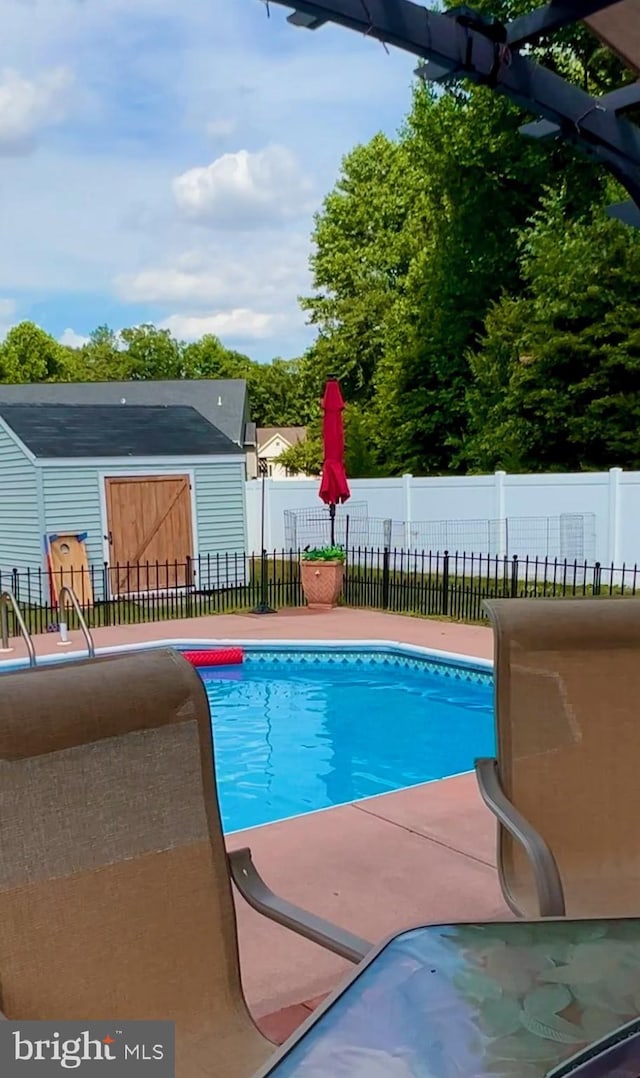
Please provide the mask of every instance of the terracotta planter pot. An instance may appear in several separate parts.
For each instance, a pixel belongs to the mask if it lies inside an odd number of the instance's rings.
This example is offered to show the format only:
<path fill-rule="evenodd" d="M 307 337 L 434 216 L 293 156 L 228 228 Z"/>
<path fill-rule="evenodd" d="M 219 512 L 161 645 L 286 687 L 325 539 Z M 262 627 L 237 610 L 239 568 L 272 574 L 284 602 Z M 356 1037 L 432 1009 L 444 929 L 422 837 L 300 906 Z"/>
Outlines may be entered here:
<path fill-rule="evenodd" d="M 334 607 L 342 589 L 344 574 L 344 563 L 339 561 L 309 561 L 301 560 L 300 565 L 300 574 L 301 584 L 309 609 L 330 609 Z"/>

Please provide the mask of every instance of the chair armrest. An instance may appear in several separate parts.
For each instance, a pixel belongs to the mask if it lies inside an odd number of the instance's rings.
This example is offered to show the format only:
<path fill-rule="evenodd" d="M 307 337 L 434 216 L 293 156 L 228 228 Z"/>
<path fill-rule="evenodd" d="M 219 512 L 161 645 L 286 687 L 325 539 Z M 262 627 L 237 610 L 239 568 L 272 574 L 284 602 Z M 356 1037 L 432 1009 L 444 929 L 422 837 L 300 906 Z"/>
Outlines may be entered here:
<path fill-rule="evenodd" d="M 280 898 L 269 889 L 254 866 L 249 847 L 228 853 L 231 876 L 238 890 L 249 905 L 269 918 L 327 949 L 355 963 L 361 961 L 372 948 L 372 944 L 321 918 Z"/>
<path fill-rule="evenodd" d="M 502 788 L 498 772 L 497 760 L 493 758 L 483 758 L 475 760 L 475 770 L 480 793 L 484 802 L 508 832 L 522 845 L 532 865 L 541 917 L 564 917 L 566 913 L 563 888 L 558 868 L 554 857 L 546 842 L 509 801 Z"/>

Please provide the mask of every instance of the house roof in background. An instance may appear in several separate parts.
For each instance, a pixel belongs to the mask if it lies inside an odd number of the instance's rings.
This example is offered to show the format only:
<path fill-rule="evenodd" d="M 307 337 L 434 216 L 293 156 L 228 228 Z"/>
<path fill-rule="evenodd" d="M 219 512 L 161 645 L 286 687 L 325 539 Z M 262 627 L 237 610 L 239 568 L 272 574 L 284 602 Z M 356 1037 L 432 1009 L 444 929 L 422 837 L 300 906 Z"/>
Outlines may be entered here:
<path fill-rule="evenodd" d="M 123 398 L 129 406 L 178 406 L 193 407 L 220 431 L 238 445 L 245 446 L 248 408 L 247 384 L 241 379 L 216 380 L 204 379 L 200 380 L 181 380 L 71 383 L 0 384 L 0 404 L 53 404 L 106 406 L 121 405 Z"/>
<path fill-rule="evenodd" d="M 259 451 L 267 446 L 270 441 L 279 436 L 293 446 L 304 440 L 307 432 L 306 427 L 266 427 L 264 428 L 257 428 L 257 442 Z"/>
<path fill-rule="evenodd" d="M 0 404 L 0 417 L 34 456 L 41 459 L 78 458 L 197 456 L 213 456 L 238 454 L 238 446 L 204 418 L 195 408 L 180 406 L 147 406 L 39 404 Z"/>

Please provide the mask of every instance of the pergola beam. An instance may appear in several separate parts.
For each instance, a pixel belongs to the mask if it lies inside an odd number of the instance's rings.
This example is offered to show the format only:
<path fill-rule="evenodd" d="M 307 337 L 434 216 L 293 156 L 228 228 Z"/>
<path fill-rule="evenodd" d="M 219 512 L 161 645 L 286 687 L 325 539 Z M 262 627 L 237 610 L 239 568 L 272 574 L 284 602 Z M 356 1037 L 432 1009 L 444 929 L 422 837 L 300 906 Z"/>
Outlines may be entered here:
<path fill-rule="evenodd" d="M 553 0 L 548 4 L 513 20 L 507 26 L 507 42 L 513 49 L 528 43 L 534 43 L 546 34 L 587 17 L 610 6 L 617 0 Z"/>
<path fill-rule="evenodd" d="M 623 110 L 640 104 L 640 81 L 629 84 L 596 99 L 599 107 L 603 107 L 615 112 L 619 112 Z"/>
<path fill-rule="evenodd" d="M 361 33 L 428 61 L 420 74 L 442 81 L 462 77 L 505 94 L 526 110 L 548 122 L 538 130 L 544 138 L 556 133 L 588 154 L 600 158 L 626 189 L 640 208 L 640 129 L 618 112 L 636 100 L 637 89 L 625 88 L 598 99 L 518 51 L 517 46 L 536 39 L 543 33 L 582 18 L 608 6 L 613 0 L 559 0 L 505 26 L 463 7 L 445 13 L 433 12 L 409 0 L 272 0 L 296 11 L 291 22 L 314 29 L 330 22 Z M 535 125 L 525 125 L 525 133 L 536 136 Z"/>
<path fill-rule="evenodd" d="M 296 10 L 286 18 L 291 25 L 313 30 L 317 29 L 324 25 L 326 20 L 318 19 L 303 12 Z"/>

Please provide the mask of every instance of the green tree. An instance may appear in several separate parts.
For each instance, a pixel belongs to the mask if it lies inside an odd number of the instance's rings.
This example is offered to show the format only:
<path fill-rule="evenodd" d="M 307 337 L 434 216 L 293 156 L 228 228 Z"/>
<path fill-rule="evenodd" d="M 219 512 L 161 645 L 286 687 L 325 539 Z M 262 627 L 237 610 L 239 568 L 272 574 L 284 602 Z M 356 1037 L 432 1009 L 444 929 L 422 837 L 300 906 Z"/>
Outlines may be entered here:
<path fill-rule="evenodd" d="M 174 339 L 169 330 L 157 328 L 150 323 L 131 328 L 123 329 L 119 335 L 126 348 L 122 354 L 123 367 L 126 372 L 124 378 L 134 380 L 179 378 L 182 374 L 182 363 L 183 345 Z"/>
<path fill-rule="evenodd" d="M 73 380 L 94 381 L 122 380 L 126 377 L 126 364 L 122 346 L 116 333 L 109 326 L 103 325 L 96 328 L 90 335 L 88 342 L 77 351 L 77 377 Z"/>
<path fill-rule="evenodd" d="M 372 478 L 379 474 L 379 469 L 372 450 L 365 419 L 358 406 L 346 405 L 344 415 L 345 443 L 345 464 L 348 478 Z M 294 472 L 301 472 L 311 475 L 319 475 L 322 469 L 323 460 L 322 419 L 318 416 L 308 425 L 306 438 L 280 455 L 279 462 Z"/>
<path fill-rule="evenodd" d="M 306 425 L 317 412 L 316 402 L 305 395 L 298 362 L 282 360 L 278 358 L 269 363 L 261 363 L 251 362 L 242 375 L 247 380 L 252 416 L 258 426 L 289 426 Z"/>
<path fill-rule="evenodd" d="M 113 380 L 179 378 L 190 379 L 243 379 L 247 381 L 254 420 L 261 426 L 295 425 L 306 422 L 316 410 L 315 401 L 308 402 L 304 397 L 297 359 L 288 361 L 278 358 L 269 363 L 257 363 L 246 355 L 226 348 L 216 336 L 209 334 L 196 341 L 186 344 L 174 339 L 168 330 L 149 325 L 124 329 L 118 334 L 106 326 L 98 327 L 91 335 L 90 340 L 78 352 L 76 377 L 85 380 Z"/>
<path fill-rule="evenodd" d="M 600 207 L 576 220 L 566 216 L 562 191 L 551 193 L 522 239 L 521 268 L 525 289 L 521 297 L 504 296 L 492 309 L 481 346 L 470 359 L 474 381 L 468 397 L 473 431 L 467 447 L 469 463 L 480 471 L 500 466 L 516 471 L 605 469 L 615 465 L 632 469 L 640 466 L 640 446 L 637 433 L 640 422 L 640 311 L 637 300 L 640 287 L 640 234 L 608 218 Z"/>
<path fill-rule="evenodd" d="M 320 475 L 323 462 L 323 450 L 320 421 L 316 419 L 308 426 L 306 436 L 303 440 L 284 451 L 278 458 L 278 462 L 295 474 L 300 473 L 312 476 Z"/>
<path fill-rule="evenodd" d="M 126 328 L 117 333 L 104 324 L 91 333 L 89 340 L 77 353 L 77 373 L 74 380 L 98 381 L 144 380 L 180 378 L 183 373 L 183 345 L 174 339 L 169 330 L 156 328 L 152 323 Z"/>
<path fill-rule="evenodd" d="M 184 346 L 182 358 L 182 376 L 191 379 L 215 378 L 219 379 L 244 377 L 252 362 L 246 355 L 226 349 L 217 337 L 208 333 L 199 340 L 188 344 Z"/>
<path fill-rule="evenodd" d="M 587 27 L 578 21 L 544 36 L 531 49 L 531 54 L 538 62 L 594 95 L 601 94 L 626 81 L 633 81 L 634 75 Z M 538 0 L 474 0 L 473 8 L 487 16 L 504 22 L 530 12 L 540 6 Z M 446 0 L 445 7 L 456 7 L 459 0 Z"/>
<path fill-rule="evenodd" d="M 240 378 L 247 381 L 252 417 L 258 426 L 284 426 L 304 424 L 313 412 L 313 406 L 306 401 L 303 394 L 298 361 L 288 361 L 278 358 L 269 363 L 259 363 L 240 353 L 226 349 L 214 335 L 207 335 L 199 341 L 186 345 L 183 352 L 183 378 Z"/>
<path fill-rule="evenodd" d="M 418 88 L 404 135 L 405 150 L 424 179 L 419 211 L 423 241 L 412 262 L 386 327 L 384 357 L 376 370 L 374 407 L 378 417 L 371 427 L 377 438 L 378 450 L 395 472 L 406 470 L 436 472 L 465 469 L 463 447 L 467 425 L 466 390 L 469 379 L 467 354 L 482 333 L 487 311 L 503 291 L 516 294 L 521 286 L 517 236 L 540 203 L 546 184 L 570 173 L 577 179 L 572 188 L 578 209 L 598 190 L 594 166 L 579 160 L 564 146 L 543 149 L 518 135 L 522 114 L 513 104 L 481 87 L 436 96 Z"/>
<path fill-rule="evenodd" d="M 27 383 L 53 381 L 64 381 L 70 376 L 73 369 L 73 355 L 71 350 L 61 344 L 33 322 L 23 321 L 10 329 L 4 341 L 0 346 L 0 381 L 15 383 Z"/>
<path fill-rule="evenodd" d="M 418 85 L 407 122 L 395 141 L 379 135 L 344 158 L 339 178 L 316 220 L 312 261 L 314 294 L 301 301 L 319 335 L 301 362 L 300 373 L 306 398 L 318 397 L 329 373 L 340 377 L 348 400 L 360 406 L 376 459 L 392 472 L 464 470 L 469 417 L 466 391 L 470 378 L 467 354 L 476 349 L 492 306 L 503 294 L 517 297 L 523 287 L 518 239 L 542 201 L 546 187 L 564 189 L 564 211 L 571 220 L 600 202 L 607 174 L 563 142 L 539 142 L 523 139 L 518 129 L 527 117 L 511 102 L 486 88 L 464 84 L 437 93 Z M 603 93 L 631 76 L 585 27 L 573 27 L 544 38 L 532 52 L 547 66 L 594 93 Z M 505 20 L 533 9 L 535 0 L 479 0 L 480 8 Z"/>
<path fill-rule="evenodd" d="M 344 158 L 336 186 L 326 198 L 320 213 L 316 215 L 313 236 L 314 252 L 311 258 L 314 293 L 300 301 L 311 322 L 318 330 L 318 337 L 301 362 L 301 374 L 307 398 L 320 398 L 325 381 L 330 376 L 339 377 L 346 399 L 352 402 L 368 402 L 373 392 L 373 377 L 384 350 L 384 330 L 386 317 L 401 287 L 414 243 L 405 227 L 409 210 L 414 200 L 413 174 L 401 145 L 378 133 L 368 144 L 358 146 Z"/>

